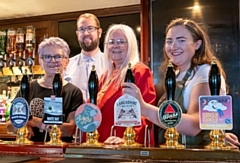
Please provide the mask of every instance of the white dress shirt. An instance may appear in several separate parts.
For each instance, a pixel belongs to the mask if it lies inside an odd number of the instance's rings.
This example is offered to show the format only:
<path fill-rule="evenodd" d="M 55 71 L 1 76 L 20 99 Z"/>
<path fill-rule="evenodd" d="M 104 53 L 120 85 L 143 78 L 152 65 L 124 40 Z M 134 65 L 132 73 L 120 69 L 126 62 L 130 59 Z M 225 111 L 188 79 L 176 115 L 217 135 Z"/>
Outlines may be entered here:
<path fill-rule="evenodd" d="M 98 78 L 99 80 L 101 76 L 106 70 L 106 62 L 104 54 L 99 50 L 98 53 L 97 53 L 91 57 L 89 57 L 81 53 L 71 58 L 66 70 L 64 72 L 64 79 L 81 89 L 83 96 L 84 102 L 86 102 L 87 101 L 89 97 L 88 88 L 88 81 L 90 73 L 92 69 L 92 65 L 95 65 L 95 69 L 98 76 Z"/>

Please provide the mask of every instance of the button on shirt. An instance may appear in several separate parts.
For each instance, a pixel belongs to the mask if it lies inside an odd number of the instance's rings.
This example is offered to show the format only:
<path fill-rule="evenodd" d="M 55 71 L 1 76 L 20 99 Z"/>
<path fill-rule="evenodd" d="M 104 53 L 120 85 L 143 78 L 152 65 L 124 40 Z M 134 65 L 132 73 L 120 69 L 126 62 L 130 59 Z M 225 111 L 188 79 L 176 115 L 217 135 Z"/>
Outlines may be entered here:
<path fill-rule="evenodd" d="M 88 82 L 89 76 L 91 72 L 93 64 L 94 66 L 95 64 L 95 69 L 99 79 L 100 79 L 101 75 L 105 72 L 106 68 L 106 63 L 104 55 L 100 50 L 98 53 L 91 57 L 89 57 L 81 53 L 71 58 L 66 70 L 64 72 L 64 78 L 69 82 L 80 88 L 83 94 L 83 98 L 85 102 L 87 101 L 89 97 L 88 88 Z"/>

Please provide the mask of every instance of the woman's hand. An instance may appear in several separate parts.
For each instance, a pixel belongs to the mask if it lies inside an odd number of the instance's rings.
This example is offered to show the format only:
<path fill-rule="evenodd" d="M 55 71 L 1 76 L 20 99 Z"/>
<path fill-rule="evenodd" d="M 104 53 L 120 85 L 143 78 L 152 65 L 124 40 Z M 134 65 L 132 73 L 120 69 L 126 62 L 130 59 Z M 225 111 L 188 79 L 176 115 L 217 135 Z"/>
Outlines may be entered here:
<path fill-rule="evenodd" d="M 117 145 L 125 143 L 124 142 L 124 140 L 122 138 L 114 136 L 110 136 L 112 137 L 108 137 L 106 141 L 103 143 L 106 145 Z"/>
<path fill-rule="evenodd" d="M 141 105 L 144 101 L 142 97 L 140 89 L 134 84 L 132 83 L 123 83 L 122 87 L 124 88 L 122 90 L 123 94 L 128 94 L 136 98 L 140 103 Z"/>
<path fill-rule="evenodd" d="M 240 146 L 240 142 L 238 141 L 238 137 L 235 135 L 231 133 L 225 133 L 225 136 L 226 142 L 230 143 L 232 146 L 238 146 L 239 147 Z"/>

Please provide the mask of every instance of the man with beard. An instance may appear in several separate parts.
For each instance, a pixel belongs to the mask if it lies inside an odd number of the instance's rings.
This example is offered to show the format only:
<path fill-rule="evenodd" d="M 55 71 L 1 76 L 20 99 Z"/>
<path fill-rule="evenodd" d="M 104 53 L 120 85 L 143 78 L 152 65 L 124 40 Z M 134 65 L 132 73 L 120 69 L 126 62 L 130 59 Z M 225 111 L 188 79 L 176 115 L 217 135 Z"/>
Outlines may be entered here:
<path fill-rule="evenodd" d="M 76 33 L 80 47 L 81 47 L 81 53 L 71 58 L 68 66 L 64 73 L 64 78 L 69 82 L 80 88 L 83 94 L 83 98 L 85 102 L 86 102 L 89 97 L 88 86 L 88 80 L 92 67 L 92 65 L 96 65 L 95 66 L 96 71 L 99 79 L 106 69 L 106 64 L 105 60 L 104 55 L 100 50 L 99 46 L 99 42 L 102 32 L 98 18 L 94 15 L 89 13 L 85 13 L 85 14 L 80 15 L 78 19 L 77 20 L 77 29 Z"/>

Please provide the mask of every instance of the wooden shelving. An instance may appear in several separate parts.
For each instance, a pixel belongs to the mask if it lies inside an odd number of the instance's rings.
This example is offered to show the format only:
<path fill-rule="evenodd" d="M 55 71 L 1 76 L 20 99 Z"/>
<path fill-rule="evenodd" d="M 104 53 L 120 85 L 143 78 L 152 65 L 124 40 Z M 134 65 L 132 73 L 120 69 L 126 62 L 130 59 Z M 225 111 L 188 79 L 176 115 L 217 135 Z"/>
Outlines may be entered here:
<path fill-rule="evenodd" d="M 19 75 L 23 75 L 19 68 L 20 67 L 13 67 L 13 74 L 9 67 L 4 67 L 3 70 L 3 75 L 0 71 L 0 76 L 12 76 Z M 32 66 L 32 72 L 31 74 L 30 70 L 28 66 L 24 66 L 23 65 L 22 70 L 24 74 L 26 69 L 27 70 L 27 74 L 31 75 L 32 74 L 43 74 L 45 73 L 43 69 L 42 69 L 40 65 L 36 65 Z"/>

